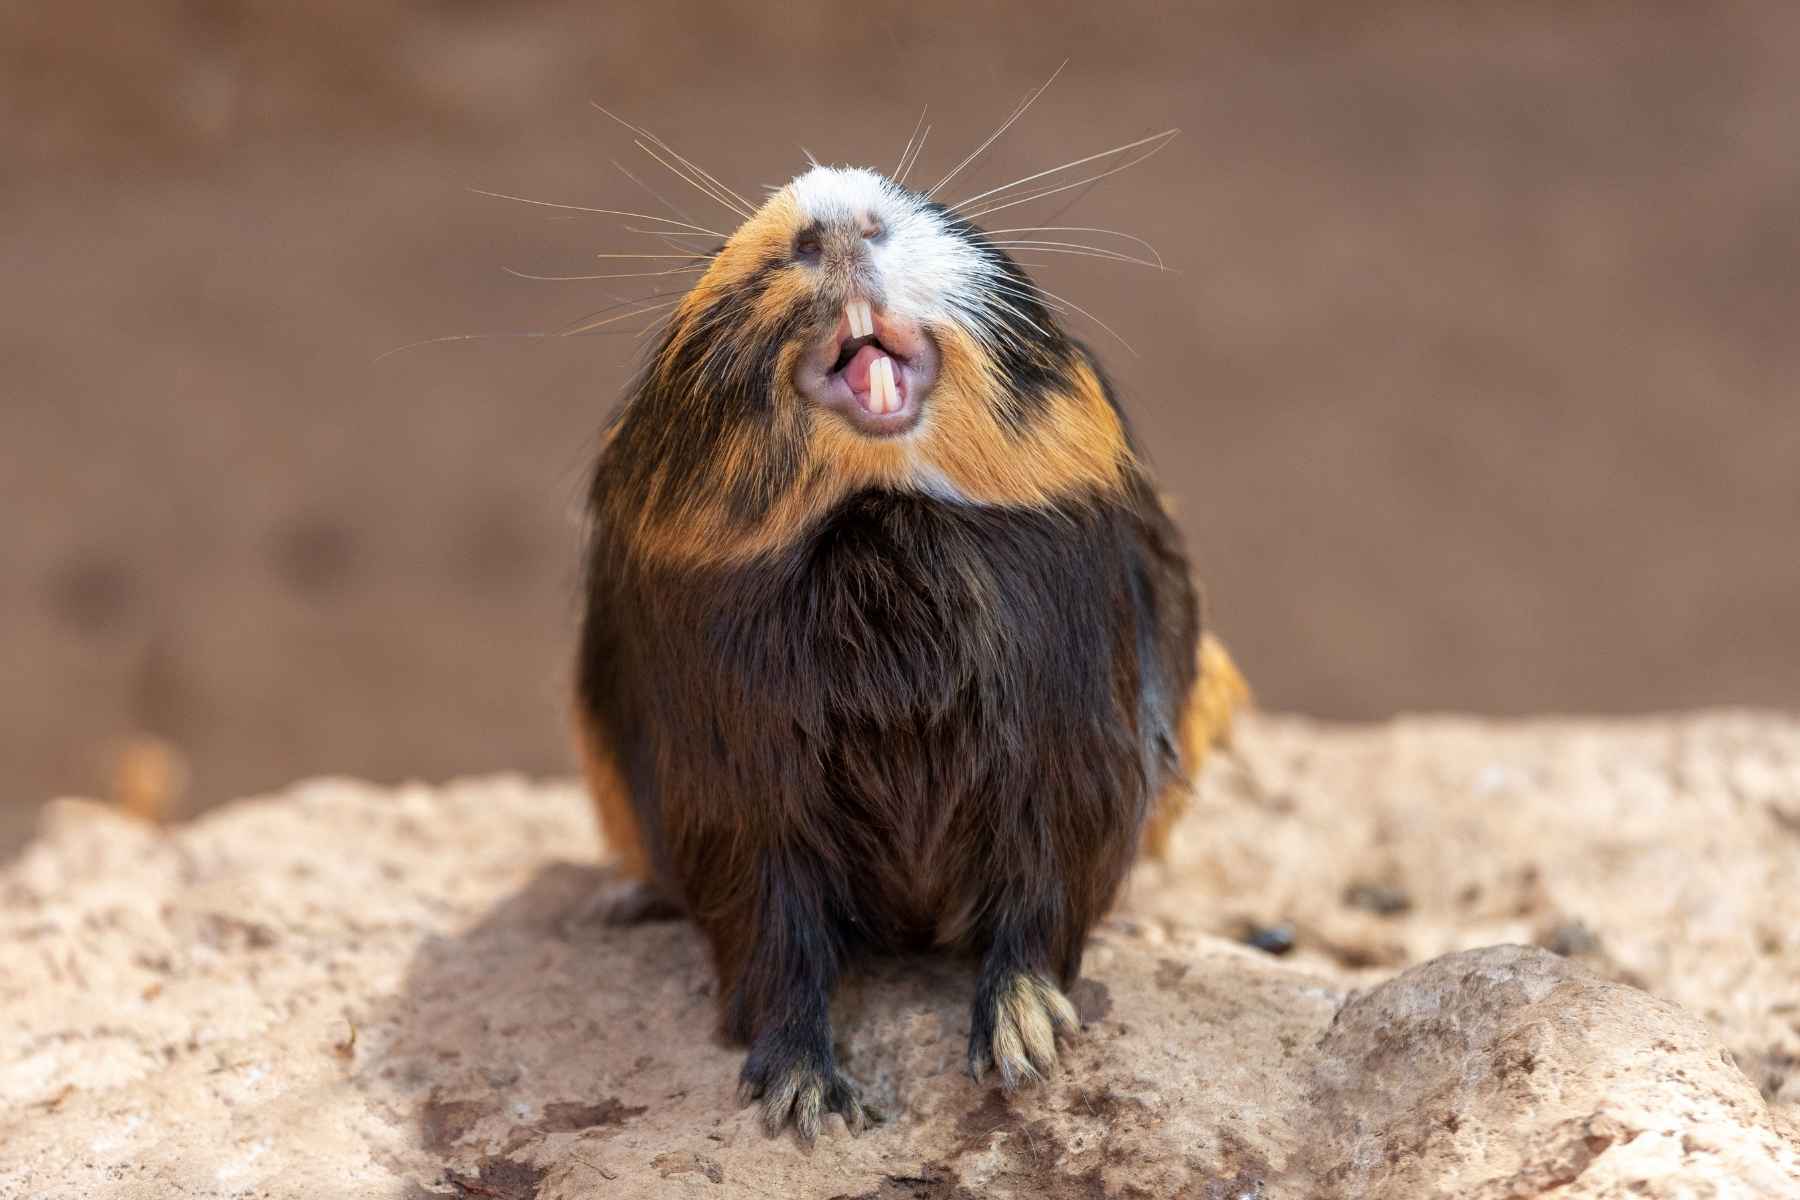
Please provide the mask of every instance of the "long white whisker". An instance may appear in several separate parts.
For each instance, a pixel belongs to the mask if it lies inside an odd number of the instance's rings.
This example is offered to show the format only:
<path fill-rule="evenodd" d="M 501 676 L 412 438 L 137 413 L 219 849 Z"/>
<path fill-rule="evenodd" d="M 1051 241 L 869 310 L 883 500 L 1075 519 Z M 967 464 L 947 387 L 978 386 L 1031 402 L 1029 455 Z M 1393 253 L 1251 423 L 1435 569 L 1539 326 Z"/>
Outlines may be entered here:
<path fill-rule="evenodd" d="M 906 178 L 917 164 L 934 125 L 927 125 L 922 134 L 920 140 L 911 157 L 907 162 L 903 171 L 895 182 L 903 186 Z"/>
<path fill-rule="evenodd" d="M 701 272 L 706 268 L 699 266 L 656 271 L 615 273 L 547 275 L 523 272 L 507 267 L 500 268 L 507 274 L 520 279 L 536 281 L 586 281 L 631 278 L 643 278 L 667 276 Z"/>
<path fill-rule="evenodd" d="M 1057 315 L 1062 315 L 1065 311 L 1060 306 L 1046 302 L 1042 298 L 1024 293 L 1008 291 L 999 291 L 1000 295 L 1006 296 L 1041 307 Z M 994 301 L 999 305 L 1006 308 L 1023 319 L 1029 320 L 1021 311 L 1003 301 Z"/>
<path fill-rule="evenodd" d="M 629 232 L 645 234 L 666 239 L 682 239 L 680 238 L 711 240 L 709 238 L 723 236 L 680 231 L 647 229 L 625 225 L 624 229 Z"/>
<path fill-rule="evenodd" d="M 641 137 L 652 142 L 690 170 L 697 176 L 711 184 L 722 196 L 738 201 L 740 215 L 748 219 L 752 207 L 746 199 L 724 184 L 692 160 L 687 158 L 662 139 L 645 128 L 631 124 L 596 102 L 591 102 L 595 108 Z"/>
<path fill-rule="evenodd" d="M 686 166 L 749 210 L 755 208 L 748 200 L 693 161 L 680 154 L 659 138 L 649 135 L 661 146 Z"/>
<path fill-rule="evenodd" d="M 685 222 L 631 211 L 592 207 L 538 200 L 475 188 L 468 188 L 472 193 L 488 197 L 548 208 L 603 215 L 610 215 L 649 220 L 669 225 L 680 226 L 714 237 L 724 237 L 715 231 Z"/>
<path fill-rule="evenodd" d="M 1164 271 L 1169 270 L 1159 263 L 1106 248 L 1066 242 L 1026 240 L 990 240 L 990 244 L 1007 249 L 1016 248 L 1107 259 Z"/>
<path fill-rule="evenodd" d="M 692 258 L 710 261 L 714 256 L 713 251 L 690 246 L 676 239 L 683 238 L 695 238 L 701 235 L 676 233 L 627 227 L 628 232 L 648 234 L 663 242 L 666 246 L 673 250 L 686 253 Z"/>
<path fill-rule="evenodd" d="M 954 211 L 959 211 L 978 201 L 1027 183 L 1116 154 L 1127 152 L 1157 140 L 1174 136 L 1180 130 L 1170 129 L 1118 146 L 1046 169 L 966 198 L 949 206 Z"/>
<path fill-rule="evenodd" d="M 681 303 L 681 296 L 677 298 L 598 320 L 590 321 L 558 331 L 556 337 L 569 337 L 591 332 L 597 329 L 667 308 L 671 308 Z"/>
<path fill-rule="evenodd" d="M 679 217 L 691 228 L 701 228 L 694 223 L 692 216 L 677 206 L 667 197 L 650 186 L 638 176 L 626 168 L 615 159 L 609 159 L 610 164 L 629 180 Z"/>
<path fill-rule="evenodd" d="M 1021 321 L 1028 325 L 1041 336 L 1048 339 L 1050 335 L 1042 326 L 1028 316 L 1017 307 L 1003 300 L 991 301 L 998 307 L 1010 313 Z"/>
<path fill-rule="evenodd" d="M 1091 321 L 1118 341 L 1135 357 L 1140 357 L 1134 347 L 1113 329 L 1090 312 L 1059 294 L 1052 292 L 1033 281 L 1029 285 L 1045 296 L 1059 302 L 1075 312 Z"/>
<path fill-rule="evenodd" d="M 991 284 L 987 285 L 1000 294 L 1010 296 L 1046 308 L 1055 313 L 1061 314 L 1066 311 L 1061 305 L 1051 301 L 1040 295 L 1014 289 L 997 284 Z"/>
<path fill-rule="evenodd" d="M 915 143 L 924 124 L 924 120 L 928 110 L 928 104 L 922 110 L 909 137 L 894 171 L 893 178 L 897 184 L 904 179 L 904 174 Z"/>
<path fill-rule="evenodd" d="M 707 256 L 693 252 L 683 253 L 598 253 L 592 257 L 606 259 L 682 259 L 691 261 L 697 258 L 702 258 Z"/>
<path fill-rule="evenodd" d="M 729 211 L 745 219 L 750 215 L 746 209 L 734 203 L 720 192 L 703 183 L 697 176 L 690 174 L 665 158 L 643 140 L 634 140 L 634 145 L 675 174 Z"/>
<path fill-rule="evenodd" d="M 1067 197 L 1058 205 L 1056 209 L 1045 217 L 1046 222 L 1053 222 L 1061 220 L 1066 213 L 1081 202 L 1103 182 L 1099 180 L 1090 180 L 1086 186 L 1071 190 Z"/>
<path fill-rule="evenodd" d="M 931 198 L 974 161 L 1013 125 L 1018 121 L 1031 106 L 1054 82 L 1070 60 L 1065 59 L 1045 82 L 1032 92 L 1013 112 L 999 128 L 924 194 L 926 199 Z"/>
<path fill-rule="evenodd" d="M 542 339 L 555 336 L 546 332 L 502 332 L 447 335 L 423 339 L 402 345 L 383 352 L 372 360 L 371 365 L 382 362 L 388 358 L 406 351 L 434 344 L 478 340 L 527 339 Z"/>
<path fill-rule="evenodd" d="M 1094 232 L 1116 237 L 1130 241 L 1144 248 L 1155 260 L 1158 266 L 1163 266 L 1163 260 L 1154 245 L 1142 238 L 1120 231 L 1098 227 L 1040 226 L 993 229 L 983 229 L 982 233 L 991 238 L 997 235 L 1027 233 L 1080 232 Z"/>
<path fill-rule="evenodd" d="M 640 339 L 650 332 L 666 325 L 673 314 L 673 309 L 648 323 L 634 334 L 634 339 Z"/>
<path fill-rule="evenodd" d="M 1038 191 L 1019 198 L 1006 200 L 992 204 L 977 211 L 964 214 L 969 220 L 977 220 L 998 211 L 1075 188 L 1091 184 L 1139 164 L 1158 153 L 1170 143 L 1179 130 L 1169 130 L 1163 139 L 1142 154 L 1110 169 L 1071 183 Z"/>

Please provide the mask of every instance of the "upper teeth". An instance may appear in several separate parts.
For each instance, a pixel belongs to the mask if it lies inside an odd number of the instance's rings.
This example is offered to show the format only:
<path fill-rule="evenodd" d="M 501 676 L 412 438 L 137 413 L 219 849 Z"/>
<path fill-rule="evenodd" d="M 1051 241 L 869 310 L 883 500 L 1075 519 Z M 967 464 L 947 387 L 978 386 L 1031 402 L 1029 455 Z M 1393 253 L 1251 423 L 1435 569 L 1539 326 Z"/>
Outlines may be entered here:
<path fill-rule="evenodd" d="M 874 335 L 874 326 L 870 304 L 865 300 L 851 300 L 846 306 L 846 317 L 849 325 L 851 337 L 858 338 Z"/>

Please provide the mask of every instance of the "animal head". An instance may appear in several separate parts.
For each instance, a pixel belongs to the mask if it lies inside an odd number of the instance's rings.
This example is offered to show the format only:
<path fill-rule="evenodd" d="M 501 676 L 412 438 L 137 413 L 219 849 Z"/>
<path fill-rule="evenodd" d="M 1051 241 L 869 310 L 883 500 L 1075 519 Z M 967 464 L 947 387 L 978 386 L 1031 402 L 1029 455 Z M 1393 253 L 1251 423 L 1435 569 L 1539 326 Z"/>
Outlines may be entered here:
<path fill-rule="evenodd" d="M 691 560 L 739 559 L 791 543 L 837 502 L 863 489 L 913 492 L 971 505 L 1049 507 L 1120 487 L 1133 457 L 1124 424 L 1092 355 L 1067 335 L 1058 319 L 1066 304 L 1043 290 L 1009 252 L 1013 242 L 984 231 L 968 215 L 869 168 L 814 165 L 752 208 L 706 175 L 704 188 L 744 219 L 705 260 L 698 280 L 674 306 L 609 435 L 595 490 L 596 505 L 647 554 Z"/>

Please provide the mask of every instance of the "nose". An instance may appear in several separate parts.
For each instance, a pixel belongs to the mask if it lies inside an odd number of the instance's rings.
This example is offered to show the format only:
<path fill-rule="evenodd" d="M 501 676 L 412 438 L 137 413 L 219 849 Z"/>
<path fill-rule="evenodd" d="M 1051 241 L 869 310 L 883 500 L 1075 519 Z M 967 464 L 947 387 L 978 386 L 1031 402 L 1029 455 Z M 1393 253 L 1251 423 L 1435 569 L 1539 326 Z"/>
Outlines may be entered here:
<path fill-rule="evenodd" d="M 867 249 L 871 244 L 878 243 L 885 235 L 885 228 L 876 216 L 863 214 L 833 222 L 827 242 L 827 249 L 844 260 L 853 263 L 866 259 Z"/>

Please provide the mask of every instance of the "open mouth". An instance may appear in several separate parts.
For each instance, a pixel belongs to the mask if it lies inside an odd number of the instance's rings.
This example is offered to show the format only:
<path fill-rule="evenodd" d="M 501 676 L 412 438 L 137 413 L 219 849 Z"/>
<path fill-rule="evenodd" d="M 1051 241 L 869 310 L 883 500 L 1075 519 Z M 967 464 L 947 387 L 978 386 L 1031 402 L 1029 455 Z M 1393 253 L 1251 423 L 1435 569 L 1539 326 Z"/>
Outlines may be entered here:
<path fill-rule="evenodd" d="M 937 349 L 917 324 L 874 309 L 867 300 L 853 299 L 846 304 L 835 330 L 809 353 L 796 369 L 796 386 L 810 399 L 845 416 L 862 431 L 878 436 L 908 431 L 918 420 L 922 399 L 937 373 Z"/>

